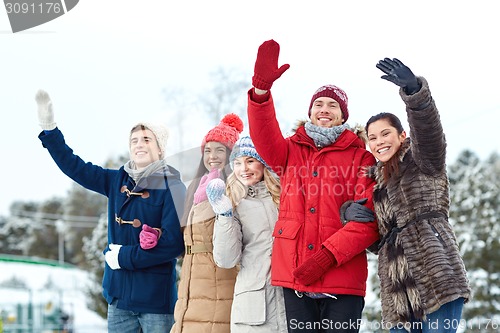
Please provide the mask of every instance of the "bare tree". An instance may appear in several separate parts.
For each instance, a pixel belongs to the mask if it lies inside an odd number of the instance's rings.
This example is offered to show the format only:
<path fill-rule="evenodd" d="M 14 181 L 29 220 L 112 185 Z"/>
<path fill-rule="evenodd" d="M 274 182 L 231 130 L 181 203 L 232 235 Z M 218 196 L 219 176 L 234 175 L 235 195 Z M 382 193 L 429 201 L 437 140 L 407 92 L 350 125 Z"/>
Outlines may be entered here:
<path fill-rule="evenodd" d="M 234 69 L 230 69 L 219 67 L 210 74 L 211 83 L 213 82 L 211 90 L 204 92 L 200 99 L 204 102 L 204 107 L 212 120 L 214 125 L 218 123 L 223 116 L 228 113 L 234 113 L 239 115 L 247 127 L 246 106 L 246 91 L 249 87 L 249 81 L 243 78 L 244 74 Z"/>
<path fill-rule="evenodd" d="M 192 180 L 200 158 L 200 150 L 197 146 L 205 133 L 193 133 L 192 122 L 198 122 L 202 119 L 207 118 L 211 126 L 217 125 L 226 113 L 237 113 L 247 127 L 246 110 L 246 91 L 249 83 L 242 79 L 244 75 L 236 70 L 219 67 L 210 74 L 211 88 L 200 93 L 198 98 L 191 98 L 196 94 L 177 88 L 167 88 L 163 90 L 167 106 L 167 113 L 170 120 L 168 126 L 170 131 L 169 146 L 174 149 L 168 149 L 171 154 L 167 154 L 167 162 L 180 171 L 184 182 Z"/>

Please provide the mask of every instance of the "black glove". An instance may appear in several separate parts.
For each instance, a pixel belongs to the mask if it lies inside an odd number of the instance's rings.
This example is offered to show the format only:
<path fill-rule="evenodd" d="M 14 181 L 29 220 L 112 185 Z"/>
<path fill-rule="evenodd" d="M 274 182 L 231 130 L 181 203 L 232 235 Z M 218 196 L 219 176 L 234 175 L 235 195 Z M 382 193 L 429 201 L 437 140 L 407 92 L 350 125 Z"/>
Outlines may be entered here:
<path fill-rule="evenodd" d="M 389 81 L 403 88 L 405 92 L 409 95 L 411 95 L 419 91 L 421 87 L 416 77 L 408 67 L 404 65 L 401 61 L 395 58 L 393 59 L 385 58 L 384 60 L 380 60 L 376 66 L 378 68 L 386 74 L 386 75 L 381 76 L 381 78 Z"/>
<path fill-rule="evenodd" d="M 347 222 L 351 221 L 362 222 L 371 222 L 375 221 L 375 217 L 374 212 L 370 209 L 364 206 L 368 199 L 364 198 L 359 200 L 355 201 L 350 200 L 345 202 L 341 207 L 340 210 L 341 221 L 344 226 Z"/>

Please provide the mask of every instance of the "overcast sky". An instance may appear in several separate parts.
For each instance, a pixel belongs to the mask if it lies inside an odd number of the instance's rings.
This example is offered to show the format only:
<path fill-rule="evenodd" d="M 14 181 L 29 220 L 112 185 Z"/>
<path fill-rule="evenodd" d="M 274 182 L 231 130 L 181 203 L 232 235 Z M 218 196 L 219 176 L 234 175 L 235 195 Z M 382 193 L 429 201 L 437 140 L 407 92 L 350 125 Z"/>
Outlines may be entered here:
<path fill-rule="evenodd" d="M 417 74 L 427 78 L 440 112 L 448 142 L 448 164 L 452 163 L 463 149 L 472 149 L 483 159 L 498 149 L 500 55 L 497 44 L 500 25 L 496 1 L 368 1 L 228 1 L 172 1 L 84 0 L 65 15 L 32 29 L 12 34 L 6 11 L 0 8 L 0 35 L 1 55 L 0 104 L 2 129 L 0 173 L 3 179 L 0 201 L 0 215 L 6 215 L 12 201 L 41 201 L 56 196 L 64 196 L 71 183 L 57 168 L 37 138 L 39 132 L 34 95 L 39 88 L 47 89 L 54 103 L 55 119 L 70 145 L 84 160 L 101 164 L 108 158 L 127 152 L 128 132 L 132 125 L 140 120 L 160 121 L 172 126 L 179 119 L 165 101 L 164 89 L 175 87 L 196 95 L 210 88 L 209 74 L 219 67 L 235 69 L 247 74 L 249 88 L 257 50 L 261 42 L 273 38 L 281 44 L 280 65 L 287 62 L 292 66 L 273 86 L 274 99 L 279 103 L 278 118 L 284 125 L 306 116 L 310 98 L 318 86 L 330 83 L 339 85 L 349 96 L 350 124 L 365 123 L 370 116 L 383 111 L 396 113 L 404 120 L 406 116 L 395 85 L 379 78 L 382 74 L 374 65 L 384 57 L 398 57 Z M 213 126 L 195 104 L 184 117 L 192 129 L 186 144 L 193 147 L 199 144 L 205 132 Z M 179 149 L 175 136 L 166 149 L 176 153 Z"/>

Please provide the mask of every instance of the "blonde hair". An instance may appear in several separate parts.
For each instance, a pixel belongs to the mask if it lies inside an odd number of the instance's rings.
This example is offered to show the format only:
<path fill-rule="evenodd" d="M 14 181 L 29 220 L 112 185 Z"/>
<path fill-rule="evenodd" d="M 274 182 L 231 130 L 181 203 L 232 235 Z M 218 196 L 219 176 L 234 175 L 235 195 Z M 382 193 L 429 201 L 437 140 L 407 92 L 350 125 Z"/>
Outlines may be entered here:
<path fill-rule="evenodd" d="M 234 210 L 246 194 L 246 189 L 245 185 L 238 180 L 233 171 L 228 177 L 226 184 L 226 193 L 231 200 Z M 279 210 L 279 205 L 281 188 L 280 184 L 279 179 L 274 176 L 268 168 L 264 168 L 264 183 L 267 189 L 271 195 L 273 202 Z"/>

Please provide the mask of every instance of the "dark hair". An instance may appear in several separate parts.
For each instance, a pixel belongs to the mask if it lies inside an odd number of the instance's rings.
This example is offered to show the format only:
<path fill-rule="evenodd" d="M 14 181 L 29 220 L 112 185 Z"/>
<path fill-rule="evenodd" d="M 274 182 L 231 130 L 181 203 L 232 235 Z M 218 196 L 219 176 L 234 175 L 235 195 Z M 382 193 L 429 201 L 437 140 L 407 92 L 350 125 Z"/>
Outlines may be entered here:
<path fill-rule="evenodd" d="M 184 213 L 181 219 L 181 226 L 184 227 L 187 222 L 189 213 L 193 204 L 194 198 L 194 194 L 197 189 L 202 178 L 208 171 L 204 163 L 204 155 L 203 152 L 195 175 L 188 189 L 186 196 L 184 209 Z M 229 162 L 229 158 L 232 150 L 225 146 L 226 154 L 225 165 L 221 172 L 223 180 L 226 181 L 227 177 L 231 172 Z"/>
<path fill-rule="evenodd" d="M 368 133 L 368 129 L 371 124 L 376 121 L 381 120 L 387 120 L 391 126 L 397 129 L 399 135 L 400 134 L 404 131 L 404 129 L 399 118 L 395 115 L 391 113 L 385 112 L 383 112 L 378 114 L 371 117 L 367 122 L 365 128 L 367 133 Z"/>
<path fill-rule="evenodd" d="M 223 180 L 225 181 L 227 177 L 231 172 L 229 161 L 229 158 L 231 154 L 232 150 L 225 146 L 224 145 L 226 152 L 226 159 L 225 157 L 224 168 L 220 171 L 222 171 Z M 204 154 L 203 152 L 194 178 L 195 179 L 201 179 L 201 177 L 207 173 L 207 169 L 204 163 Z"/>
<path fill-rule="evenodd" d="M 366 124 L 365 128 L 367 135 L 369 126 L 373 123 L 380 120 L 386 120 L 390 126 L 395 128 L 400 135 L 404 130 L 400 120 L 397 116 L 391 113 L 386 112 L 382 112 L 369 118 Z M 399 158 L 400 156 L 399 151 L 402 147 L 400 146 L 399 150 L 387 161 L 383 165 L 383 170 L 382 168 L 384 183 L 387 183 L 391 177 L 399 172 L 399 165 L 400 163 Z"/>
<path fill-rule="evenodd" d="M 149 130 L 149 128 L 142 124 L 137 124 L 139 125 L 136 125 L 131 129 L 130 134 L 132 134 L 137 131 L 142 130 Z"/>

